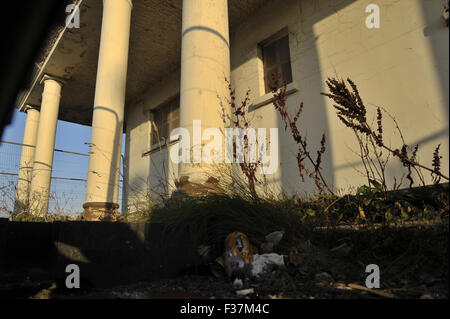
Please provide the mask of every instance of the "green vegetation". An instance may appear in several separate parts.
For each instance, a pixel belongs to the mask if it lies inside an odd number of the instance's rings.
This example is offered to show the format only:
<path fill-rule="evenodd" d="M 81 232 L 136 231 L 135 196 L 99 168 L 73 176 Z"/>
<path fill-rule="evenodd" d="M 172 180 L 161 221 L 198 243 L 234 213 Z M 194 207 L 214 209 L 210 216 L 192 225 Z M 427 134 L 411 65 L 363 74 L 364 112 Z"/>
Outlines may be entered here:
<path fill-rule="evenodd" d="M 250 240 L 256 244 L 262 242 L 266 234 L 276 230 L 284 229 L 286 233 L 286 243 L 302 238 L 309 229 L 320 227 L 333 227 L 349 225 L 356 225 L 360 228 L 388 225 L 400 225 L 408 222 L 421 221 L 448 222 L 449 206 L 448 184 L 444 184 L 418 188 L 385 192 L 378 183 L 374 181 L 372 186 L 361 186 L 354 195 L 339 196 L 328 194 L 319 194 L 315 199 L 305 200 L 295 197 L 287 198 L 280 200 L 246 199 L 236 196 L 218 195 L 199 198 L 171 199 L 159 206 L 154 206 L 146 211 L 140 210 L 136 214 L 131 213 L 125 216 L 125 220 L 132 222 L 141 221 L 167 224 L 168 227 L 180 227 L 184 225 L 194 225 L 203 232 L 202 237 L 206 243 L 224 239 L 229 232 L 238 231 L 246 233 Z"/>
<path fill-rule="evenodd" d="M 22 214 L 14 215 L 12 218 L 13 221 L 22 222 L 49 222 L 64 221 L 68 221 L 73 220 L 73 218 L 67 215 L 55 214 L 48 214 L 44 216 L 32 215 L 34 214 L 26 213 L 20 213 Z"/>

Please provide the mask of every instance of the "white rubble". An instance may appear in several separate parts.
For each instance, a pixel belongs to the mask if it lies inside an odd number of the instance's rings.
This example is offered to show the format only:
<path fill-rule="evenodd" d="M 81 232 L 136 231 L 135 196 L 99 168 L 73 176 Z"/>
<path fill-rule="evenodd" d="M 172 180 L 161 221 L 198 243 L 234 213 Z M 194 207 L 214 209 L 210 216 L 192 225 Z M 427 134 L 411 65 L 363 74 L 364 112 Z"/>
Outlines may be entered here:
<path fill-rule="evenodd" d="M 264 254 L 255 254 L 253 257 L 251 274 L 256 277 L 266 271 L 267 267 L 268 266 L 273 265 L 280 266 L 284 266 L 284 257 L 285 256 L 274 253 L 268 253 Z"/>
<path fill-rule="evenodd" d="M 236 294 L 240 296 L 245 296 L 249 294 L 253 294 L 254 292 L 254 288 L 247 288 L 249 289 L 244 289 L 236 291 Z"/>
<path fill-rule="evenodd" d="M 280 230 L 282 231 L 276 231 L 269 234 L 265 236 L 266 241 L 269 242 L 273 243 L 274 247 L 275 246 L 280 242 L 284 235 L 284 230 Z"/>

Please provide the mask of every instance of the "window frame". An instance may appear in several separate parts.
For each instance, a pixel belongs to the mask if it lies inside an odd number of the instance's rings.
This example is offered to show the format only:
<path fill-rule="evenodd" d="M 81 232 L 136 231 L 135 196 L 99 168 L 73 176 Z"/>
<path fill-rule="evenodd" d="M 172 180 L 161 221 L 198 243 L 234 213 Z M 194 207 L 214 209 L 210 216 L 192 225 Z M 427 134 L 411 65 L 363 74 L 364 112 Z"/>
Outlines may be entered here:
<path fill-rule="evenodd" d="M 179 127 L 180 119 L 180 96 L 181 95 L 177 94 L 159 105 L 150 111 L 151 117 L 151 125 L 150 144 L 150 148 L 153 149 L 153 148 L 165 145 L 169 142 L 170 136 L 171 131 L 175 128 Z M 166 136 L 159 136 L 155 142 L 155 127 L 158 132 L 161 130 L 161 125 L 167 125 L 167 131 Z M 164 119 L 159 123 L 155 118 L 159 112 L 163 112 Z M 175 118 L 170 118 L 174 115 L 174 111 L 177 114 Z M 176 125 L 173 123 L 177 121 Z M 171 110 L 167 110 L 168 107 Z"/>
<path fill-rule="evenodd" d="M 287 27 L 282 29 L 258 44 L 258 55 L 262 65 L 262 87 L 261 87 L 263 94 L 268 94 L 272 91 L 269 89 L 267 75 L 266 76 L 267 69 L 267 65 L 265 59 L 265 54 L 264 49 L 268 47 L 285 38 L 287 42 L 287 51 L 288 57 L 290 78 L 287 84 L 294 82 L 292 66 L 292 63 L 289 33 Z M 276 67 L 281 69 L 284 63 L 278 59 L 279 53 L 275 51 L 277 59 Z"/>

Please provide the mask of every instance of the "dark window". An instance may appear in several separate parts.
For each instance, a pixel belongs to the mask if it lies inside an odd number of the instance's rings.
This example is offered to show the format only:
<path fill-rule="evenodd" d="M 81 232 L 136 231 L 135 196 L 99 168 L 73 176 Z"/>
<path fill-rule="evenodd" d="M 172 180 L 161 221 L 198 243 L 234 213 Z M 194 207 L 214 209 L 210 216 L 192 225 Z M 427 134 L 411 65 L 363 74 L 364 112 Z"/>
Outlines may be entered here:
<path fill-rule="evenodd" d="M 177 97 L 162 105 L 158 107 L 152 111 L 153 115 L 153 120 L 151 141 L 151 145 L 159 143 L 169 139 L 171 131 L 179 126 L 179 95 Z"/>
<path fill-rule="evenodd" d="M 288 35 L 283 37 L 266 45 L 262 45 L 262 53 L 264 69 L 265 91 L 267 93 L 271 92 L 271 88 L 273 81 L 273 75 L 275 74 L 279 79 L 279 83 L 278 88 L 284 84 L 285 80 L 287 84 L 292 82 L 292 76 L 290 56 L 289 49 L 289 40 Z"/>

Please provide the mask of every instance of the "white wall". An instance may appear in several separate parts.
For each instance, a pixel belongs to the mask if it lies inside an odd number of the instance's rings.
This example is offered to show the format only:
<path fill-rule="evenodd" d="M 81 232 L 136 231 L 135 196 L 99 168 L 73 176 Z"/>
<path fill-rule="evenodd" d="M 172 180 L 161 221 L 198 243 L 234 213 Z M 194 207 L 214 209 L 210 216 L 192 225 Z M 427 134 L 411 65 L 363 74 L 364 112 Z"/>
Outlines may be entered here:
<path fill-rule="evenodd" d="M 312 153 L 318 149 L 322 131 L 326 132 L 328 139 L 326 157 L 323 166 L 325 174 L 335 188 L 347 191 L 351 187 L 366 183 L 366 179 L 356 171 L 362 169 L 359 158 L 352 152 L 357 150 L 357 145 L 351 131 L 338 120 L 329 100 L 319 94 L 326 91 L 325 80 L 330 76 L 350 77 L 357 84 L 362 97 L 370 111 L 375 111 L 375 106 L 383 106 L 397 119 L 408 144 L 420 143 L 419 160 L 430 166 L 434 148 L 441 142 L 441 153 L 444 157 L 442 170 L 448 175 L 449 146 L 448 141 L 448 84 L 449 80 L 448 47 L 448 29 L 441 17 L 441 0 L 326 1 L 302 1 L 293 0 L 272 2 L 243 23 L 231 36 L 232 50 L 232 82 L 241 98 L 249 88 L 253 100 L 260 100 L 263 93 L 261 82 L 262 74 L 256 49 L 257 44 L 286 26 L 289 31 L 293 78 L 300 91 L 289 96 L 288 107 L 294 115 L 301 101 L 306 105 L 298 126 L 308 138 Z M 314 191 L 313 183 L 298 183 L 296 159 L 296 147 L 289 135 L 280 134 L 281 165 L 280 177 L 284 191 Z M 368 29 L 365 25 L 367 14 L 364 9 L 370 2 L 379 4 L 381 11 L 381 29 Z M 255 126 L 264 126 L 278 118 L 271 103 L 255 110 Z M 400 139 L 385 119 L 385 140 L 399 146 Z M 393 159 L 389 171 L 399 176 L 404 172 L 397 160 Z M 280 125 L 280 133 L 284 128 Z"/>
<path fill-rule="evenodd" d="M 151 136 L 152 132 L 151 117 L 151 110 L 168 101 L 179 93 L 179 72 L 174 72 L 166 76 L 158 85 L 151 89 L 137 101 L 131 103 L 126 111 L 127 117 L 125 154 L 127 166 L 124 166 L 124 189 L 126 193 L 123 197 L 122 208 L 134 209 L 140 205 L 146 205 L 150 199 L 155 200 L 160 200 L 159 195 L 171 190 L 174 185 L 174 179 L 177 178 L 178 170 L 178 166 L 168 160 L 168 149 L 154 151 L 149 155 L 142 155 L 151 150 Z M 163 183 L 164 179 L 168 181 Z"/>
<path fill-rule="evenodd" d="M 315 155 L 323 131 L 327 136 L 327 151 L 322 165 L 324 174 L 335 189 L 346 191 L 367 182 L 358 170 L 362 169 L 359 158 L 355 153 L 357 145 L 352 132 L 339 121 L 329 100 L 319 93 L 327 91 L 325 81 L 329 76 L 350 77 L 357 85 L 371 116 L 376 106 L 382 106 L 396 117 L 408 144 L 420 143 L 419 160 L 431 166 L 432 154 L 437 144 L 442 143 L 441 148 L 443 172 L 448 175 L 449 141 L 448 121 L 449 101 L 448 91 L 449 79 L 449 31 L 441 17 L 441 1 L 437 0 L 315 0 L 274 0 L 243 21 L 231 34 L 231 83 L 236 89 L 238 99 L 243 98 L 248 88 L 253 102 L 264 101 L 264 86 L 261 61 L 258 57 L 258 44 L 283 28 L 288 27 L 293 79 L 299 91 L 288 96 L 288 108 L 294 114 L 302 100 L 305 106 L 299 125 L 301 131 L 307 136 L 311 150 Z M 129 183 L 134 183 L 160 169 L 154 164 L 150 165 L 150 157 L 142 158 L 141 151 L 148 146 L 150 129 L 144 110 L 153 108 L 177 94 L 179 89 L 179 73 L 171 74 L 127 110 L 127 150 L 129 154 Z M 249 113 L 254 127 L 279 127 L 280 169 L 271 178 L 275 186 L 287 192 L 315 192 L 313 182 L 299 183 L 296 159 L 296 147 L 290 134 L 286 134 L 274 107 L 269 103 Z M 379 4 L 381 11 L 381 29 L 368 29 L 365 25 L 367 14 L 364 9 L 370 3 Z M 385 140 L 396 146 L 400 146 L 399 136 L 385 118 Z M 396 159 L 391 159 L 390 173 L 400 176 L 404 170 Z M 152 161 L 168 160 L 166 155 L 162 154 L 152 156 Z"/>

